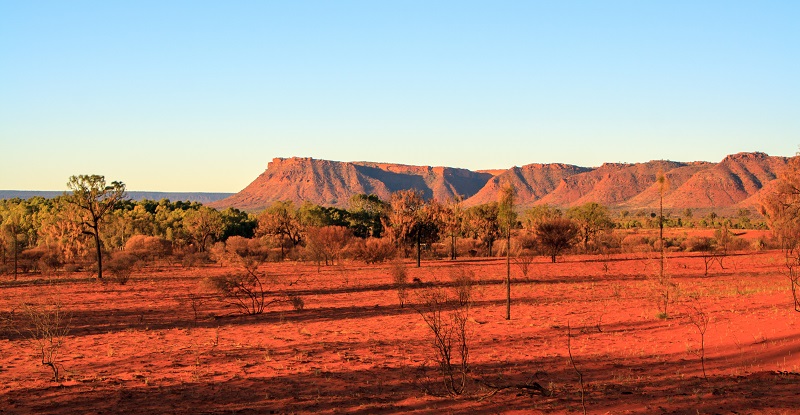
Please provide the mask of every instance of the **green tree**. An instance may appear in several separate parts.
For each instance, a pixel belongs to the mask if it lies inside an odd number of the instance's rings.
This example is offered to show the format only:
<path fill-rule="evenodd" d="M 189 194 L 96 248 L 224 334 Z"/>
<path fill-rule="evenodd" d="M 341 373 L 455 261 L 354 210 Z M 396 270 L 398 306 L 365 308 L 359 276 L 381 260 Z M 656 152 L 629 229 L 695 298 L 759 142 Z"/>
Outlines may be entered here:
<path fill-rule="evenodd" d="M 416 246 L 417 260 L 417 266 L 420 267 L 422 244 L 438 240 L 440 226 L 438 221 L 440 208 L 438 204 L 432 200 L 426 203 L 422 196 L 421 192 L 414 190 L 402 190 L 392 194 L 384 228 L 393 242 L 399 247 L 403 247 L 407 256 L 410 252 L 410 246 Z"/>
<path fill-rule="evenodd" d="M 543 222 L 563 217 L 562 216 L 562 211 L 556 207 L 546 204 L 534 206 L 524 212 L 524 227 L 530 232 L 534 232 L 538 225 Z"/>
<path fill-rule="evenodd" d="M 466 211 L 467 225 L 467 231 L 471 237 L 481 240 L 487 248 L 488 256 L 492 256 L 494 242 L 501 236 L 498 218 L 499 207 L 497 202 L 492 202 L 471 207 Z"/>
<path fill-rule="evenodd" d="M 66 196 L 68 201 L 79 208 L 82 213 L 82 224 L 85 232 L 93 237 L 95 244 L 97 263 L 97 278 L 102 280 L 102 245 L 100 235 L 100 225 L 104 219 L 126 195 L 124 182 L 114 181 L 108 186 L 103 175 L 79 175 L 70 177 L 66 187 L 73 193 Z"/>
<path fill-rule="evenodd" d="M 2 237 L 10 247 L 10 250 L 13 257 L 14 279 L 17 280 L 19 269 L 19 254 L 29 243 L 31 234 L 34 233 L 33 225 L 31 221 L 31 214 L 26 203 L 21 200 L 15 200 L 5 204 L 5 208 L 0 214 L 0 231 L 2 231 Z M 7 249 L 4 245 L 3 250 Z"/>
<path fill-rule="evenodd" d="M 197 244 L 199 252 L 205 252 L 209 241 L 213 241 L 222 236 L 224 232 L 224 225 L 223 218 L 219 211 L 202 205 L 199 209 L 187 211 L 183 221 L 183 225 L 192 238 Z"/>
<path fill-rule="evenodd" d="M 573 246 L 578 236 L 578 228 L 572 220 L 559 218 L 541 222 L 537 227 L 535 231 L 536 237 L 540 244 L 550 256 L 552 262 L 555 263 L 558 255 L 565 250 Z"/>
<path fill-rule="evenodd" d="M 598 233 L 603 230 L 612 227 L 613 225 L 606 207 L 595 202 L 588 202 L 588 203 L 568 209 L 566 214 L 568 218 L 573 220 L 578 227 L 579 236 L 583 244 L 584 251 L 588 252 L 590 241 L 593 241 Z"/>
<path fill-rule="evenodd" d="M 274 203 L 258 216 L 258 226 L 255 233 L 260 236 L 277 236 L 280 240 L 281 254 L 281 258 L 285 258 L 286 250 L 287 246 L 293 248 L 300 244 L 302 240 L 302 225 L 300 221 L 298 210 L 292 201 L 278 201 Z"/>
<path fill-rule="evenodd" d="M 515 189 L 510 183 L 502 187 L 499 195 L 498 208 L 498 221 L 501 229 L 506 238 L 506 264 L 507 268 L 506 279 L 506 292 L 507 296 L 506 311 L 506 320 L 510 320 L 511 298 L 510 260 L 511 256 L 511 237 L 512 231 L 515 227 L 517 220 L 517 214 L 514 209 L 515 205 Z"/>
<path fill-rule="evenodd" d="M 440 222 L 441 222 L 443 231 L 450 240 L 450 259 L 453 260 L 457 259 L 457 238 L 463 234 L 464 228 L 464 209 L 462 204 L 463 200 L 461 196 L 457 196 L 442 206 Z"/>
<path fill-rule="evenodd" d="M 389 204 L 383 201 L 376 194 L 358 194 L 351 197 L 348 210 L 348 226 L 352 229 L 355 236 L 362 238 L 374 237 L 375 238 L 380 238 L 384 230 L 383 223 L 386 219 L 386 215 L 389 209 Z"/>

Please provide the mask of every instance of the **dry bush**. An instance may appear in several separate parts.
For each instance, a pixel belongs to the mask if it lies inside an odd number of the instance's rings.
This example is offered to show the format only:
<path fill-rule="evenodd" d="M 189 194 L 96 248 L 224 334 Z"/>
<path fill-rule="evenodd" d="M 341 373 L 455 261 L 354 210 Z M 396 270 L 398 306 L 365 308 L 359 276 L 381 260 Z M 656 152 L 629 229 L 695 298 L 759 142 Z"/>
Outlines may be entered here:
<path fill-rule="evenodd" d="M 293 309 L 297 311 L 301 311 L 303 310 L 305 306 L 305 302 L 303 298 L 298 295 L 288 295 L 288 300 L 291 305 L 292 305 Z"/>
<path fill-rule="evenodd" d="M 307 230 L 305 240 L 306 241 L 305 250 L 311 260 L 317 262 L 317 264 L 332 265 L 340 259 L 353 239 L 353 235 L 351 230 L 342 226 L 324 226 L 322 227 L 312 227 Z"/>
<path fill-rule="evenodd" d="M 59 355 L 71 327 L 71 317 L 62 308 L 60 302 L 53 300 L 42 304 L 23 304 L 21 308 L 24 321 L 21 326 L 21 333 L 27 337 L 31 345 L 36 348 L 42 365 L 49 367 L 53 373 L 53 380 L 58 383 L 60 370 Z"/>
<path fill-rule="evenodd" d="M 475 257 L 485 250 L 485 246 L 479 240 L 472 238 L 460 238 L 457 242 L 457 251 L 463 253 L 470 257 Z"/>
<path fill-rule="evenodd" d="M 260 277 L 245 273 L 237 273 L 211 277 L 206 280 L 210 288 L 218 293 L 227 301 L 240 309 L 245 314 L 253 315 L 262 313 L 267 306 L 277 301 L 275 300 L 268 300 L 269 294 L 265 289 Z"/>
<path fill-rule="evenodd" d="M 608 230 L 598 233 L 595 237 L 595 243 L 598 250 L 603 254 L 621 253 L 622 252 L 624 236 L 612 230 Z"/>
<path fill-rule="evenodd" d="M 536 239 L 533 235 L 523 235 L 516 239 L 516 243 L 512 242 L 512 260 L 519 268 L 526 280 L 535 256 L 539 248 Z"/>
<path fill-rule="evenodd" d="M 224 300 L 240 309 L 245 314 L 260 314 L 270 305 L 282 302 L 291 302 L 293 306 L 303 308 L 303 302 L 299 297 L 295 300 L 280 290 L 270 290 L 265 284 L 274 287 L 278 284 L 278 280 L 269 277 L 266 273 L 259 271 L 259 267 L 270 258 L 270 251 L 260 239 L 250 239 L 237 236 L 229 237 L 224 245 L 216 245 L 213 250 L 215 258 L 221 263 L 241 269 L 240 271 L 220 276 L 211 277 L 206 280 L 211 289 L 220 294 Z"/>
<path fill-rule="evenodd" d="M 152 261 L 164 258 L 171 254 L 172 250 L 170 242 L 160 237 L 143 235 L 134 235 L 128 239 L 124 247 L 125 252 L 137 256 L 140 260 L 147 261 Z"/>
<path fill-rule="evenodd" d="M 700 358 L 703 375 L 704 379 L 707 379 L 705 364 L 705 335 L 710 321 L 710 317 L 709 315 L 697 300 L 686 305 L 684 314 L 690 324 L 694 326 L 700 336 L 700 345 L 698 349 L 691 351 Z"/>
<path fill-rule="evenodd" d="M 387 238 L 368 238 L 356 244 L 354 248 L 356 257 L 362 260 L 367 264 L 372 264 L 381 263 L 396 257 L 396 246 Z"/>
<path fill-rule="evenodd" d="M 663 276 L 655 275 L 648 278 L 649 282 L 650 298 L 657 307 L 658 311 L 657 317 L 661 319 L 668 319 L 670 315 L 669 313 L 671 305 L 676 302 L 680 295 L 680 287 L 676 283 L 672 281 L 671 277 L 665 273 Z"/>
<path fill-rule="evenodd" d="M 51 275 L 64 266 L 63 262 L 57 249 L 42 247 L 44 249 L 44 253 L 39 259 L 37 263 L 37 267 L 41 273 L 47 275 Z"/>
<path fill-rule="evenodd" d="M 19 272 L 23 273 L 27 273 L 37 269 L 37 265 L 42 258 L 44 257 L 45 253 L 45 249 L 37 247 L 36 248 L 26 249 L 21 251 L 18 256 L 18 260 L 17 267 Z"/>
<path fill-rule="evenodd" d="M 436 287 L 424 289 L 419 295 L 415 309 L 422 317 L 432 334 L 432 346 L 437 369 L 437 375 L 435 379 L 431 378 L 426 363 L 420 369 L 420 378 L 424 378 L 420 386 L 429 394 L 436 396 L 455 396 L 465 393 L 468 385 L 469 377 L 469 340 L 470 334 L 468 326 L 469 305 L 459 305 L 451 300 L 443 289 Z"/>
<path fill-rule="evenodd" d="M 468 307 L 472 304 L 473 300 L 475 277 L 474 272 L 470 269 L 460 267 L 452 270 L 450 275 L 453 282 L 456 295 L 460 306 L 464 307 Z"/>
<path fill-rule="evenodd" d="M 626 253 L 653 252 L 653 239 L 644 235 L 632 233 L 624 237 L 621 242 L 621 250 Z"/>
<path fill-rule="evenodd" d="M 129 280 L 132 273 L 139 265 L 139 257 L 135 255 L 125 252 L 116 252 L 111 257 L 104 265 L 104 267 L 111 275 L 112 280 L 122 285 L 126 284 Z"/>
<path fill-rule="evenodd" d="M 402 261 L 396 260 L 391 263 L 390 271 L 395 289 L 396 289 L 400 306 L 402 309 L 404 306 L 407 298 L 408 280 L 408 275 L 406 266 Z"/>

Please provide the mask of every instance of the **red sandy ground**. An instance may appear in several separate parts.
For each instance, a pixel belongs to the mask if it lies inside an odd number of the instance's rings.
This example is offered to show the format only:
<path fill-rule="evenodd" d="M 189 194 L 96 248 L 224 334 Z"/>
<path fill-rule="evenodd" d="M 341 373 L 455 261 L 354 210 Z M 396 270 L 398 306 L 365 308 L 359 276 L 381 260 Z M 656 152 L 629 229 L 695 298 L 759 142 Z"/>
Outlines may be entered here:
<path fill-rule="evenodd" d="M 297 282 L 288 288 L 305 299 L 305 309 L 297 311 L 287 304 L 273 305 L 262 315 L 244 316 L 209 292 L 202 279 L 230 271 L 218 266 L 190 269 L 166 266 L 141 270 L 127 285 L 95 282 L 86 273 L 47 277 L 28 275 L 13 283 L 10 276 L 2 276 L 0 307 L 6 322 L 0 337 L 0 414 L 221 413 L 420 413 L 582 413 L 578 376 L 568 360 L 567 325 L 571 325 L 574 362 L 584 376 L 587 413 L 608 414 L 646 413 L 665 414 L 800 414 L 800 314 L 794 311 L 780 251 L 739 253 L 725 258 L 723 270 L 716 263 L 704 278 L 702 258 L 689 254 L 669 254 L 666 271 L 679 286 L 680 296 L 670 307 L 671 319 L 659 319 L 652 289 L 659 262 L 654 253 L 607 256 L 566 256 L 554 265 L 538 257 L 526 279 L 514 264 L 512 320 L 505 320 L 504 259 L 466 259 L 454 261 L 425 261 L 419 269 L 409 262 L 409 274 L 426 282 L 450 283 L 453 270 L 461 266 L 474 272 L 478 283 L 470 319 L 471 377 L 468 393 L 458 397 L 435 397 L 423 393 L 419 369 L 432 355 L 430 331 L 412 307 L 400 308 L 387 264 L 370 266 L 355 262 L 322 268 L 302 263 L 267 264 L 262 270 Z M 48 367 L 40 365 L 35 349 L 8 318 L 23 302 L 59 301 L 71 315 L 71 329 L 59 358 L 64 378 L 56 384 Z M 698 353 L 700 334 L 685 315 L 689 303 L 704 310 L 712 317 L 705 336 L 707 379 L 703 377 Z M 532 379 L 554 392 L 552 397 L 526 393 L 516 388 L 504 389 L 491 396 L 486 383 L 497 385 L 523 384 Z M 189 294 L 198 296 L 196 319 Z"/>

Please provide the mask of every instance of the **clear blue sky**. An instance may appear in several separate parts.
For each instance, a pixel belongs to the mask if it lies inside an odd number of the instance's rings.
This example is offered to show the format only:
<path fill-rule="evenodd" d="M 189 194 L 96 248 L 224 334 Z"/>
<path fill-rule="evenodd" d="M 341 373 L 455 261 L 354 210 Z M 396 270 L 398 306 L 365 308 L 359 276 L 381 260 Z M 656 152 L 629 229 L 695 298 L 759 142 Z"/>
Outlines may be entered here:
<path fill-rule="evenodd" d="M 774 155 L 794 155 L 800 140 L 800 2 L 792 1 L 235 1 L 0 1 L 0 189 L 62 190 L 72 174 L 101 174 L 126 183 L 129 190 L 237 192 L 262 172 L 273 157 L 307 156 L 344 161 L 362 160 L 486 169 L 555 161 L 592 167 L 607 162 L 641 162 L 655 159 L 720 161 L 726 154 L 758 150 Z"/>

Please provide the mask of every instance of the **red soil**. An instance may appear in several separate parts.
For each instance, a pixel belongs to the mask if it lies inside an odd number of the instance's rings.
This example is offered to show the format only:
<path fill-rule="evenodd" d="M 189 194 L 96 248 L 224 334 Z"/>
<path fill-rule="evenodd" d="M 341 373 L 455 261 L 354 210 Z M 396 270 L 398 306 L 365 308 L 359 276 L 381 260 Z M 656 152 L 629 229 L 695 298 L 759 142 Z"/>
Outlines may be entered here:
<path fill-rule="evenodd" d="M 428 396 L 420 389 L 419 367 L 432 357 L 430 331 L 412 307 L 400 308 L 387 265 L 367 266 L 355 263 L 326 267 L 292 263 L 268 264 L 263 270 L 298 282 L 288 288 L 305 299 L 305 309 L 297 311 L 287 304 L 274 305 L 261 315 L 243 316 L 208 291 L 202 279 L 231 271 L 222 267 L 144 269 L 126 285 L 96 283 L 82 273 L 56 277 L 27 276 L 14 283 L 9 276 L 2 277 L 0 351 L 0 414 L 219 413 L 581 413 L 579 378 L 568 360 L 567 327 L 572 326 L 571 352 L 584 378 L 588 413 L 745 413 L 788 414 L 800 411 L 797 395 L 800 385 L 800 314 L 793 309 L 779 251 L 730 255 L 705 278 L 702 258 L 687 254 L 670 254 L 666 270 L 681 292 L 668 311 L 672 318 L 659 320 L 653 289 L 660 262 L 652 253 L 609 256 L 570 256 L 553 265 L 538 257 L 525 278 L 514 264 L 512 320 L 505 320 L 504 260 L 425 261 L 418 270 L 409 263 L 409 274 L 426 282 L 450 283 L 452 270 L 462 267 L 475 272 L 477 283 L 470 323 L 471 383 L 467 394 L 454 398 Z M 59 357 L 64 379 L 56 384 L 49 369 L 41 365 L 17 318 L 22 302 L 59 301 L 71 315 L 71 330 Z M 707 380 L 703 377 L 699 355 L 700 334 L 685 316 L 690 304 L 707 312 L 711 319 L 705 338 Z M 530 395 L 512 387 L 493 394 L 482 382 L 497 385 L 523 384 L 531 379 L 554 392 L 553 396 Z M 197 319 L 189 294 L 196 296 Z"/>

